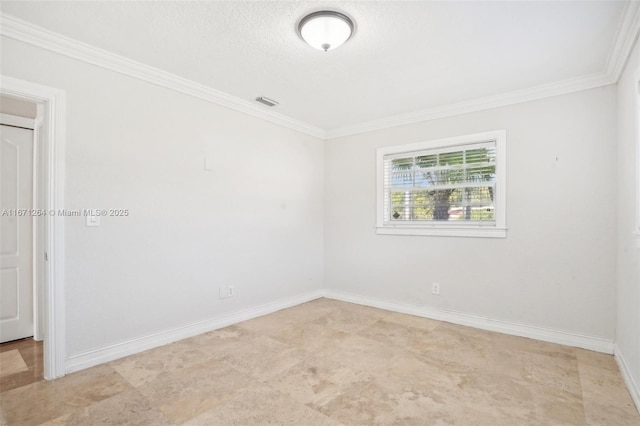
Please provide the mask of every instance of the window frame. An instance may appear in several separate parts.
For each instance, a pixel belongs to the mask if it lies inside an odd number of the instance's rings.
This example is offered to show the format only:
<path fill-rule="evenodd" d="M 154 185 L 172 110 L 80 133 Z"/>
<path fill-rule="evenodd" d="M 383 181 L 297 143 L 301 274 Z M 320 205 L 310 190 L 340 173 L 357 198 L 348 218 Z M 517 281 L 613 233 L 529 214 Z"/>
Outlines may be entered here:
<path fill-rule="evenodd" d="M 506 130 L 497 130 L 426 141 L 422 142 L 376 148 L 376 169 L 377 173 L 376 186 L 377 202 L 376 213 L 376 233 L 382 235 L 450 236 L 461 237 L 506 238 Z M 384 178 L 384 157 L 388 155 L 411 154 L 420 151 L 456 147 L 462 148 L 485 142 L 495 142 L 496 151 L 495 224 L 468 224 L 457 222 L 431 222 L 406 224 L 385 222 L 384 201 L 385 197 Z"/>

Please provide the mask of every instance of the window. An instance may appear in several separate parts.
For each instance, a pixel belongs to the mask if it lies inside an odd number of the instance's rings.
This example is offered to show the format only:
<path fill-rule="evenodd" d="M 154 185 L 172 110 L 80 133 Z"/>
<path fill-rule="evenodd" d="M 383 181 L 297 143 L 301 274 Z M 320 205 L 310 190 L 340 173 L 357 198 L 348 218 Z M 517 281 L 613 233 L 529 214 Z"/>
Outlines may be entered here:
<path fill-rule="evenodd" d="M 505 202 L 505 160 L 506 130 L 501 130 L 413 144 L 381 148 L 377 149 L 377 234 L 464 236 L 468 237 L 506 237 Z"/>

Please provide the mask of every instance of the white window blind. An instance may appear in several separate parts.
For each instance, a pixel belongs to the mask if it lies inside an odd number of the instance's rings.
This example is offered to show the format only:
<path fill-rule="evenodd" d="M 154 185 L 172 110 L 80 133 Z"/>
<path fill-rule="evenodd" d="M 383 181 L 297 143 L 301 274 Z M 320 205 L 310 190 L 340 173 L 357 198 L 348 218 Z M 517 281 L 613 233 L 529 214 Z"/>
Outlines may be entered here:
<path fill-rule="evenodd" d="M 451 147 L 406 153 L 384 155 L 384 200 L 385 222 L 408 222 L 461 221 L 480 225 L 484 224 L 495 225 L 496 146 L 495 141 L 468 145 L 463 147 Z"/>
<path fill-rule="evenodd" d="M 505 237 L 505 191 L 506 131 L 496 131 L 405 145 L 378 148 L 378 209 L 377 232 L 382 234 L 467 236 L 478 237 Z"/>

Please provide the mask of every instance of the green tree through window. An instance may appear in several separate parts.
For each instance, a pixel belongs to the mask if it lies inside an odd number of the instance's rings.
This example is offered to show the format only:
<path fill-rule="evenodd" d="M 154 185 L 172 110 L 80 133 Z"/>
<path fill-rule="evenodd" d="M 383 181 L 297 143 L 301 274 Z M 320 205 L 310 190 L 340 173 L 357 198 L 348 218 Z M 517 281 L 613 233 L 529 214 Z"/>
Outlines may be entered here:
<path fill-rule="evenodd" d="M 412 153 L 405 156 L 395 155 L 385 159 L 388 197 L 391 206 L 389 221 L 448 221 L 491 222 L 495 219 L 496 148 L 491 144 L 483 143 L 476 146 L 455 147 Z"/>

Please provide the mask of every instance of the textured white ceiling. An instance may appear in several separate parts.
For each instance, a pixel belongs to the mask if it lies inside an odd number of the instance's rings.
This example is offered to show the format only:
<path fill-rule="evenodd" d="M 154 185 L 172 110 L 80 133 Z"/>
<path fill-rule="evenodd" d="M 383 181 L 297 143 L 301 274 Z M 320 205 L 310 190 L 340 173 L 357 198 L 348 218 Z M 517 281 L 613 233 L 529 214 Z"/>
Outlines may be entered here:
<path fill-rule="evenodd" d="M 444 1 L 365 1 L 351 2 L 238 1 L 25 2 L 1 1 L 1 11 L 55 32 L 167 71 L 246 100 L 262 95 L 280 101 L 277 112 L 327 130 L 504 93 L 605 71 L 624 9 L 624 2 L 612 1 L 474 1 L 470 2 Z M 311 48 L 301 41 L 295 31 L 296 22 L 307 13 L 321 9 L 334 9 L 347 13 L 356 21 L 356 35 L 339 49 L 325 53 Z"/>

